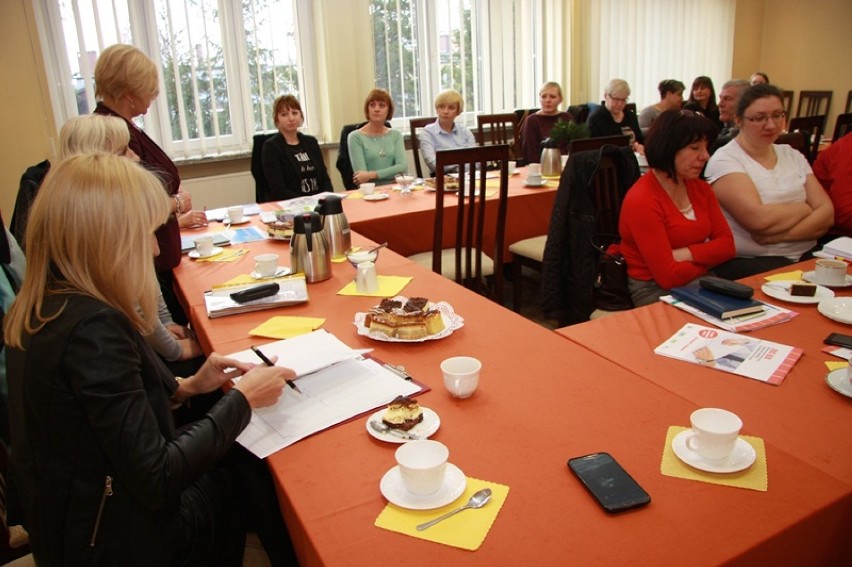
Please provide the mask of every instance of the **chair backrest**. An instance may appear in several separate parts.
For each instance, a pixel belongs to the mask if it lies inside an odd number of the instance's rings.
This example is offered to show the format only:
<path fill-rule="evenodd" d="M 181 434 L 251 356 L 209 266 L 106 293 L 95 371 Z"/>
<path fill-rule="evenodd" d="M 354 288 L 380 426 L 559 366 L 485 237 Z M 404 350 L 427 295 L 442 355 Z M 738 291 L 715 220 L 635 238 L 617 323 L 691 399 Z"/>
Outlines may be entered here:
<path fill-rule="evenodd" d="M 442 251 L 444 247 L 444 224 L 455 228 L 453 243 L 455 251 L 455 281 L 498 302 L 502 303 L 503 285 L 503 263 L 506 219 L 508 202 L 508 163 L 510 157 L 508 144 L 499 144 L 436 152 L 436 208 L 433 238 L 433 272 L 442 273 Z M 486 222 L 487 197 L 486 193 L 488 164 L 498 164 L 498 199 L 496 216 L 490 213 Z M 449 174 L 444 173 L 448 166 L 454 166 L 458 172 L 474 172 L 474 174 L 458 175 L 459 189 L 457 195 L 451 196 L 445 189 Z M 483 275 L 482 262 L 484 254 L 493 259 L 494 269 L 491 286 L 486 285 Z M 483 238 L 486 230 L 494 233 L 494 250 L 483 250 Z M 451 205 L 456 205 L 454 220 L 444 205 L 449 198 Z"/>
<path fill-rule="evenodd" d="M 782 91 L 782 103 L 787 113 L 788 117 L 792 117 L 792 112 L 794 97 L 795 95 L 793 90 L 789 90 Z"/>
<path fill-rule="evenodd" d="M 51 166 L 49 160 L 46 160 L 28 168 L 20 179 L 19 188 L 9 228 L 23 250 L 25 246 L 25 241 L 24 236 L 28 220 L 29 211 L 40 187 Z"/>
<path fill-rule="evenodd" d="M 424 178 L 423 169 L 421 163 L 419 149 L 420 149 L 419 142 L 417 135 L 417 129 L 422 128 L 436 121 L 438 117 L 422 117 L 410 119 L 410 133 L 411 147 L 413 155 L 413 160 L 415 164 L 416 174 L 418 178 Z"/>
<path fill-rule="evenodd" d="M 638 112 L 636 103 L 626 103 L 625 106 L 624 110 L 628 112 L 632 112 L 633 114 L 638 116 Z"/>
<path fill-rule="evenodd" d="M 844 111 L 844 113 L 848 113 L 852 112 L 852 90 L 850 90 L 847 95 L 846 103 Z"/>
<path fill-rule="evenodd" d="M 477 115 L 477 140 L 480 146 L 489 145 L 498 145 L 505 144 L 509 145 L 511 159 L 516 159 L 520 154 L 518 147 L 519 138 L 518 117 L 514 112 L 507 113 Z"/>
<path fill-rule="evenodd" d="M 837 116 L 835 127 L 832 138 L 832 143 L 833 143 L 852 131 L 852 113 L 848 112 Z"/>
<path fill-rule="evenodd" d="M 788 145 L 798 150 L 807 158 L 809 158 L 809 152 L 808 137 L 802 132 L 797 131 L 793 132 L 789 132 L 782 134 L 777 138 L 775 143 Z"/>
<path fill-rule="evenodd" d="M 356 189 L 357 185 L 353 179 L 354 172 L 349 155 L 348 148 L 348 137 L 351 132 L 362 127 L 366 122 L 344 125 L 341 130 L 336 167 L 340 173 L 344 187 L 348 190 Z"/>
<path fill-rule="evenodd" d="M 577 123 L 585 123 L 587 120 L 590 113 L 590 108 L 588 104 L 581 104 L 579 105 L 573 105 L 569 106 L 567 110 L 574 118 Z"/>
<path fill-rule="evenodd" d="M 798 117 L 790 120 L 788 127 L 790 132 L 798 131 L 804 133 L 808 138 L 807 144 L 808 148 L 806 156 L 811 164 L 815 160 L 818 152 L 818 148 L 823 134 L 826 115 L 819 115 L 817 116 L 810 116 Z"/>
<path fill-rule="evenodd" d="M 613 145 L 619 147 L 624 147 L 629 146 L 629 136 L 623 135 L 611 136 L 589 138 L 583 138 L 572 140 L 569 147 L 569 154 L 580 151 L 596 150 L 606 145 Z"/>
<path fill-rule="evenodd" d="M 832 97 L 832 91 L 801 91 L 799 96 L 796 117 L 814 116 L 821 115 L 828 116 Z"/>
<path fill-rule="evenodd" d="M 595 205 L 596 223 L 596 231 L 600 234 L 610 234 L 617 235 L 620 210 L 624 195 L 619 188 L 618 173 L 615 162 L 610 155 L 602 155 L 597 169 L 591 181 Z"/>
<path fill-rule="evenodd" d="M 266 141 L 276 134 L 257 134 L 253 136 L 253 141 L 250 170 L 255 182 L 256 195 L 255 199 L 257 203 L 262 203 L 268 201 L 268 183 L 263 170 L 262 161 L 262 148 Z"/>

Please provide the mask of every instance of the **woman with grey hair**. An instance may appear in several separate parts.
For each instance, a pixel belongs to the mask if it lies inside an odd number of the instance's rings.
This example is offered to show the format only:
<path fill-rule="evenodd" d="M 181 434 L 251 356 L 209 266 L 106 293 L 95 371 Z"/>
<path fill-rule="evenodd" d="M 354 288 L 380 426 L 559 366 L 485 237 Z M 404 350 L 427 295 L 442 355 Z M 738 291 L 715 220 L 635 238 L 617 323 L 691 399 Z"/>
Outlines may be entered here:
<path fill-rule="evenodd" d="M 631 91 L 627 82 L 621 79 L 613 79 L 606 86 L 604 90 L 604 103 L 592 113 L 587 121 L 592 137 L 614 136 L 623 134 L 632 135 L 633 139 L 632 145 L 634 150 L 640 153 L 645 153 L 642 145 L 644 138 L 635 113 L 625 108 Z"/>

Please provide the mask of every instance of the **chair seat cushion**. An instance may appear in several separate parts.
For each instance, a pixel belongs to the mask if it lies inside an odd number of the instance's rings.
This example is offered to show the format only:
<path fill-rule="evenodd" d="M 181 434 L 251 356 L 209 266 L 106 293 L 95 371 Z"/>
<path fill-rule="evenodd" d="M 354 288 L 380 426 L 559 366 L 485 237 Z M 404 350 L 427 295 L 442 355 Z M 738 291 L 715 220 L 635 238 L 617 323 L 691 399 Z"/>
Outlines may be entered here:
<path fill-rule="evenodd" d="M 508 249 L 513 255 L 520 256 L 541 262 L 543 262 L 545 245 L 546 245 L 547 236 L 543 235 L 522 240 L 511 244 Z"/>
<path fill-rule="evenodd" d="M 456 279 L 455 264 L 455 249 L 443 249 L 441 265 L 442 269 L 442 276 L 454 280 Z M 430 270 L 432 269 L 432 252 L 424 252 L 407 257 L 414 262 Z M 482 254 L 482 276 L 490 276 L 494 274 L 494 262 L 489 256 Z M 464 259 L 462 267 L 464 270 Z"/>

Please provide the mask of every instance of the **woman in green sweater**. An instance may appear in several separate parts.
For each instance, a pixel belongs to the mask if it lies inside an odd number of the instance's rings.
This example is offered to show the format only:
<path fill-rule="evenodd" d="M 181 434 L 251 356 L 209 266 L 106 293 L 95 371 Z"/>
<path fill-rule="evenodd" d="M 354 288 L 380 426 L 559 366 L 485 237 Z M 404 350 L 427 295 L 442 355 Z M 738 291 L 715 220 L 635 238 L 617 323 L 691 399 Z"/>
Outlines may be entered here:
<path fill-rule="evenodd" d="M 382 89 L 372 89 L 365 102 L 364 111 L 368 121 L 363 127 L 350 133 L 348 140 L 349 153 L 354 172 L 353 179 L 356 184 L 371 182 L 381 185 L 392 183 L 397 174 L 405 172 L 407 168 L 407 161 L 402 134 L 398 131 L 385 126 L 386 121 L 391 120 L 394 112 L 394 104 L 388 92 Z"/>

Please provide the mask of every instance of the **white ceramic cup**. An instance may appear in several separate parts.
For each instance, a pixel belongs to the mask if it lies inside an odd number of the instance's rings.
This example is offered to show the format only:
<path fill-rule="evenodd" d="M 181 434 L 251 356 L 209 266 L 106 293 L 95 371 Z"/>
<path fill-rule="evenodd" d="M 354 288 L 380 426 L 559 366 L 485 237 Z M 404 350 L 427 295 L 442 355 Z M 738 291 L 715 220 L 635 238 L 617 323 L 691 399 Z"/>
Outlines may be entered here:
<path fill-rule="evenodd" d="M 241 222 L 243 219 L 244 211 L 242 206 L 233 206 L 227 208 L 227 217 L 231 223 Z"/>
<path fill-rule="evenodd" d="M 529 173 L 526 180 L 527 184 L 532 185 L 540 185 L 542 182 L 542 176 L 539 174 L 535 174 Z"/>
<path fill-rule="evenodd" d="M 511 175 L 516 171 L 517 166 L 517 162 L 515 161 L 508 161 L 508 174 Z"/>
<path fill-rule="evenodd" d="M 428 495 L 437 491 L 443 483 L 449 452 L 448 448 L 440 442 L 429 440 L 418 440 L 405 443 L 396 450 L 395 457 L 400 471 L 402 482 L 405 488 L 416 495 Z"/>
<path fill-rule="evenodd" d="M 468 398 L 474 393 L 478 386 L 482 363 L 477 359 L 472 357 L 462 356 L 445 359 L 440 365 L 444 380 L 445 387 L 453 397 L 462 398 Z"/>
<path fill-rule="evenodd" d="M 814 277 L 818 283 L 828 285 L 845 285 L 846 277 L 847 266 L 845 262 L 839 260 L 819 259 L 816 262 Z"/>
<path fill-rule="evenodd" d="M 564 169 L 566 165 L 569 158 L 569 156 L 567 155 L 561 155 L 561 163 L 562 169 Z"/>
<path fill-rule="evenodd" d="M 359 187 L 361 193 L 365 196 L 372 195 L 375 190 L 375 183 L 369 182 L 371 183 L 361 183 Z"/>
<path fill-rule="evenodd" d="M 528 177 L 538 176 L 540 179 L 541 173 L 541 165 L 538 163 L 530 163 L 527 167 L 527 171 Z"/>
<path fill-rule="evenodd" d="M 691 436 L 687 437 L 686 444 L 689 449 L 695 451 L 702 457 L 709 460 L 721 460 L 727 458 L 733 450 L 742 426 L 742 420 L 735 414 L 727 410 L 715 408 L 703 408 L 693 412 L 690 417 L 692 428 Z"/>
<path fill-rule="evenodd" d="M 263 277 L 271 277 L 277 272 L 278 266 L 279 254 L 270 253 L 268 254 L 262 254 L 255 256 L 255 269 L 257 273 Z"/>
<path fill-rule="evenodd" d="M 213 240 L 212 236 L 207 235 L 205 236 L 201 236 L 193 240 L 199 256 L 204 257 L 211 255 L 214 247 Z"/>

